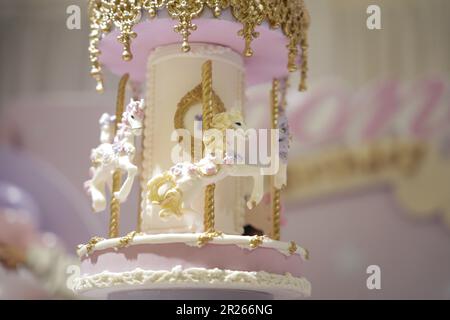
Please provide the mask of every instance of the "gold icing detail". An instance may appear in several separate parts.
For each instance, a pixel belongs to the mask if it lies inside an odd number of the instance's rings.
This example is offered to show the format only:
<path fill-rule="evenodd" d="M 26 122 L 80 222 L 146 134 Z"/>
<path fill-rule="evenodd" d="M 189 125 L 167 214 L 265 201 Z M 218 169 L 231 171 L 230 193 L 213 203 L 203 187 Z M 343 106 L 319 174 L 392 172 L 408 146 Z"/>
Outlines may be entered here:
<path fill-rule="evenodd" d="M 200 84 L 187 93 L 180 101 L 177 106 L 176 112 L 174 116 L 174 129 L 185 129 L 186 127 L 184 120 L 185 116 L 189 109 L 198 103 L 201 103 L 203 99 L 202 85 Z M 218 95 L 212 89 L 213 110 L 214 114 L 222 113 L 226 111 L 225 107 L 222 101 Z M 194 137 L 191 137 L 191 150 L 192 160 L 195 161 L 194 156 L 195 142 Z M 184 138 L 180 137 L 179 142 L 180 144 Z"/>
<path fill-rule="evenodd" d="M 112 15 L 115 26 L 120 30 L 120 34 L 117 38 L 119 42 L 123 44 L 123 50 L 122 57 L 124 61 L 130 61 L 133 57 L 131 50 L 131 43 L 132 39 L 136 38 L 137 34 L 133 30 L 134 25 L 137 24 L 140 19 L 141 15 L 141 0 L 101 0 L 109 10 L 108 14 Z"/>
<path fill-rule="evenodd" d="M 275 240 L 280 240 L 280 224 L 281 202 L 281 190 L 274 187 L 274 177 L 272 177 L 272 224 L 273 222 L 272 238 Z M 274 79 L 272 84 L 271 97 L 272 126 L 272 129 L 278 129 L 279 107 L 279 80 Z"/>
<path fill-rule="evenodd" d="M 291 241 L 288 249 L 289 253 L 292 255 L 296 252 L 298 248 L 297 244 L 293 241 Z"/>
<path fill-rule="evenodd" d="M 232 14 L 238 21 L 242 23 L 243 27 L 242 29 L 238 31 L 238 35 L 245 39 L 245 45 L 244 54 L 246 57 L 250 57 L 253 55 L 253 51 L 251 47 L 251 44 L 253 40 L 259 37 L 259 32 L 255 31 L 256 26 L 260 25 L 264 21 L 265 15 L 265 8 L 263 4 L 263 1 L 231 0 L 232 6 Z"/>
<path fill-rule="evenodd" d="M 97 243 L 106 239 L 97 236 L 93 236 L 88 242 L 85 247 L 86 247 L 86 250 L 87 254 L 91 253 Z"/>
<path fill-rule="evenodd" d="M 91 31 L 89 50 L 92 68 L 91 73 L 97 83 L 97 91 L 103 91 L 103 82 L 99 60 L 100 52 L 98 48 L 98 44 L 103 34 L 109 33 L 114 25 L 120 30 L 118 41 L 122 43 L 124 48 L 122 56 L 124 60 L 128 61 L 132 59 L 131 42 L 138 35 L 132 30 L 139 21 L 143 11 L 147 11 L 151 19 L 156 17 L 158 11 L 165 9 L 170 17 L 178 21 L 173 30 L 182 36 L 182 50 L 186 52 L 190 50 L 189 35 L 198 28 L 192 21 L 201 16 L 205 8 L 212 10 L 215 17 L 219 17 L 224 10 L 229 10 L 236 21 L 243 24 L 239 34 L 245 41 L 244 55 L 248 57 L 253 55 L 251 44 L 254 39 L 258 38 L 259 34 L 255 29 L 265 21 L 274 29 L 280 28 L 288 40 L 288 70 L 292 72 L 298 69 L 297 64 L 301 57 L 301 77 L 300 90 L 306 90 L 306 79 L 308 68 L 308 41 L 307 34 L 310 24 L 310 17 L 303 0 L 154 0 L 89 0 L 89 12 Z"/>
<path fill-rule="evenodd" d="M 206 2 L 207 6 L 213 10 L 214 14 L 215 17 L 219 17 L 221 15 L 222 9 L 224 9 L 228 7 L 230 2 L 230 0 L 206 0 Z"/>
<path fill-rule="evenodd" d="M 148 200 L 153 204 L 158 205 L 162 208 L 159 214 L 161 218 L 165 218 L 173 214 L 179 217 L 181 217 L 183 213 L 182 210 L 182 192 L 177 186 L 175 179 L 171 173 L 167 172 L 161 173 L 161 175 L 150 180 L 148 184 Z M 168 190 L 163 194 L 159 194 L 159 190 L 163 185 L 168 185 Z"/>
<path fill-rule="evenodd" d="M 189 38 L 191 31 L 197 30 L 197 26 L 191 21 L 198 16 L 203 10 L 204 6 L 204 0 L 169 0 L 167 3 L 167 11 L 172 18 L 176 18 L 179 20 L 179 24 L 174 27 L 174 31 L 178 33 L 182 36 L 183 43 L 182 44 L 182 49 L 185 53 L 190 51 Z"/>
<path fill-rule="evenodd" d="M 122 248 L 126 247 L 132 242 L 134 238 L 138 233 L 135 231 L 133 231 L 129 233 L 124 237 L 120 238 L 118 248 Z"/>
<path fill-rule="evenodd" d="M 100 56 L 101 52 L 98 47 L 103 31 L 109 31 L 112 21 L 105 19 L 105 15 L 103 13 L 101 1 L 90 1 L 88 9 L 89 13 L 90 21 L 90 26 L 89 45 L 88 49 L 90 58 L 91 66 L 90 74 L 96 82 L 96 88 L 97 92 L 103 92 L 103 84 L 102 67 L 99 61 Z"/>
<path fill-rule="evenodd" d="M 249 242 L 249 247 L 253 249 L 255 249 L 262 245 L 266 237 L 264 236 L 259 236 L 257 235 L 252 237 Z"/>
<path fill-rule="evenodd" d="M 143 9 L 147 10 L 150 17 L 151 18 L 152 18 L 156 17 L 157 13 L 157 11 L 163 7 L 165 3 L 165 0 L 144 0 L 143 5 Z"/>
<path fill-rule="evenodd" d="M 198 237 L 197 244 L 199 247 L 203 246 L 214 239 L 215 238 L 220 237 L 224 234 L 222 232 L 218 231 L 212 231 L 210 232 L 206 232 L 202 234 Z"/>

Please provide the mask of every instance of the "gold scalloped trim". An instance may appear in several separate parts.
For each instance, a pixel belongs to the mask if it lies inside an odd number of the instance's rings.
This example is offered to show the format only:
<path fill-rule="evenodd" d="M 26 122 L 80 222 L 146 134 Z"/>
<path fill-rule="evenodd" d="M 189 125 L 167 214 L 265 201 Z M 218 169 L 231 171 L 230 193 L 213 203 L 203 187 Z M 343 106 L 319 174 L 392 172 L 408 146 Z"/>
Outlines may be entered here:
<path fill-rule="evenodd" d="M 138 233 L 136 231 L 132 231 L 125 236 L 121 238 L 120 237 L 118 248 L 123 248 L 129 246 L 132 242 L 134 238 Z"/>
<path fill-rule="evenodd" d="M 256 235 L 251 238 L 249 242 L 249 246 L 251 249 L 255 249 L 259 247 L 263 244 L 265 239 L 266 239 L 266 236 L 262 236 Z"/>
<path fill-rule="evenodd" d="M 85 246 L 88 254 L 92 252 L 95 247 L 95 246 L 97 243 L 102 241 L 106 239 L 101 237 L 95 236 L 91 238 Z M 77 247 L 80 248 L 80 245 Z"/>
<path fill-rule="evenodd" d="M 209 242 L 211 242 L 215 238 L 223 236 L 223 233 L 219 231 L 214 231 L 212 232 L 206 232 L 202 234 L 198 237 L 197 244 L 199 247 L 203 246 Z"/>
<path fill-rule="evenodd" d="M 254 54 L 250 43 L 260 35 L 255 29 L 265 21 L 274 29 L 280 28 L 283 33 L 288 39 L 288 70 L 292 72 L 298 69 L 298 61 L 301 57 L 301 78 L 300 91 L 306 90 L 306 79 L 308 67 L 307 56 L 308 44 L 307 33 L 310 23 L 310 17 L 303 0 L 89 0 L 89 13 L 91 32 L 89 49 L 92 68 L 91 74 L 97 82 L 97 90 L 102 92 L 103 88 L 102 70 L 99 61 L 100 52 L 98 46 L 102 35 L 110 32 L 113 25 L 121 31 L 118 40 L 123 46 L 122 58 L 126 61 L 132 60 L 131 41 L 138 36 L 133 30 L 134 26 L 139 23 L 144 12 L 148 12 L 149 19 L 157 17 L 158 11 L 165 10 L 170 17 L 178 22 L 174 27 L 174 31 L 180 34 L 182 39 L 182 50 L 186 52 L 190 51 L 189 36 L 198 28 L 192 21 L 201 17 L 206 8 L 211 10 L 217 19 L 224 10 L 230 10 L 234 19 L 242 24 L 242 28 L 238 33 L 245 41 L 244 55 L 249 58 Z"/>

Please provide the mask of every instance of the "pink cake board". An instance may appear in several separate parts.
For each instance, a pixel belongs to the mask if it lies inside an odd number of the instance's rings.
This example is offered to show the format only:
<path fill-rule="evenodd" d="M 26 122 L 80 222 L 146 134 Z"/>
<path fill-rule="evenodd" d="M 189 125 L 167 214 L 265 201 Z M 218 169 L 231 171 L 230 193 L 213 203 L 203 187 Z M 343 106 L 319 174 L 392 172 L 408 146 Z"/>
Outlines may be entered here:
<path fill-rule="evenodd" d="M 120 75 L 129 73 L 132 80 L 141 83 L 145 81 L 147 59 L 149 55 L 155 48 L 171 44 L 179 43 L 181 53 L 181 36 L 172 30 L 177 21 L 169 18 L 158 18 L 139 23 L 134 29 L 138 36 L 133 40 L 131 48 L 133 59 L 128 62 L 122 60 L 123 46 L 117 41 L 118 31 L 116 30 L 105 36 L 100 43 L 99 47 L 102 53 L 100 60 L 103 65 L 115 74 Z M 280 30 L 274 30 L 265 25 L 261 25 L 256 29 L 261 35 L 252 42 L 253 56 L 249 58 L 244 57 L 248 87 L 271 81 L 275 77 L 282 77 L 287 75 L 288 51 L 286 47 L 287 40 Z M 205 18 L 193 21 L 198 27 L 190 37 L 190 43 L 205 43 L 216 44 L 228 47 L 241 54 L 244 50 L 245 40 L 236 33 L 243 28 L 241 24 L 225 20 Z"/>

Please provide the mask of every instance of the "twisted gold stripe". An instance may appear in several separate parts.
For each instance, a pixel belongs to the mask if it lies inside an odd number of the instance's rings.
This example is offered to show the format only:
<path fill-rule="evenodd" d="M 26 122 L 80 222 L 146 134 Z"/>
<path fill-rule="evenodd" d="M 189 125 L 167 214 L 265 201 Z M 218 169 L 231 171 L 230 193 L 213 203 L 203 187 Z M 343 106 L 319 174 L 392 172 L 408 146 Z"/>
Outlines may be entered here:
<path fill-rule="evenodd" d="M 274 187 L 274 179 L 272 176 L 272 217 L 273 223 L 272 238 L 275 240 L 280 240 L 280 222 L 281 200 L 281 190 Z M 271 97 L 272 125 L 272 129 L 278 129 L 279 105 L 279 90 L 280 84 L 278 79 L 274 79 L 272 84 Z"/>
<path fill-rule="evenodd" d="M 203 111 L 203 131 L 210 130 L 214 111 L 213 108 L 213 101 L 212 78 L 212 62 L 213 61 L 209 60 L 203 64 L 202 69 L 202 89 Z M 206 187 L 205 193 L 204 212 L 204 232 L 213 232 L 215 229 L 215 205 L 214 201 L 215 185 L 213 184 Z"/>
<path fill-rule="evenodd" d="M 120 171 L 116 171 L 113 175 L 112 196 L 110 207 L 109 237 L 114 238 L 119 236 L 120 207 L 120 201 L 114 197 L 114 193 L 120 191 L 121 180 L 121 176 Z M 129 74 L 124 74 L 120 80 L 118 88 L 116 107 L 116 118 L 114 134 L 117 130 L 119 125 L 122 120 L 122 115 L 124 111 L 126 86 L 129 78 Z"/>
<path fill-rule="evenodd" d="M 308 36 L 307 32 L 303 32 L 303 36 L 301 42 L 302 54 L 301 71 L 300 84 L 299 91 L 303 92 L 307 90 L 307 80 L 308 68 L 308 48 L 309 50 Z"/>

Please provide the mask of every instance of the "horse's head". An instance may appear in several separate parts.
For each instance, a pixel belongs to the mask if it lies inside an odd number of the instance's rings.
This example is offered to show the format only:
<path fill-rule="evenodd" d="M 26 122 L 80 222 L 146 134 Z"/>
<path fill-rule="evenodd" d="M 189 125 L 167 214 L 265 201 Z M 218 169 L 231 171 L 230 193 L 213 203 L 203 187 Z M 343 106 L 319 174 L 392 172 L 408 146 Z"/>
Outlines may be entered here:
<path fill-rule="evenodd" d="M 207 153 L 215 154 L 219 151 L 221 153 L 226 152 L 228 147 L 227 130 L 234 130 L 233 135 L 234 133 L 233 143 L 236 138 L 245 140 L 247 137 L 247 126 L 245 122 L 242 114 L 240 110 L 232 109 L 232 110 L 221 113 L 214 115 L 212 120 L 211 127 L 211 131 L 205 133 L 204 142 L 206 147 Z M 220 141 L 222 143 L 216 143 Z"/>
<path fill-rule="evenodd" d="M 123 116 L 123 121 L 128 124 L 131 129 L 136 135 L 141 135 L 142 131 L 144 119 L 144 100 L 136 101 L 132 99 L 126 108 L 126 110 Z"/>
<path fill-rule="evenodd" d="M 241 129 L 245 131 L 248 129 L 244 121 L 243 115 L 240 110 L 232 109 L 232 110 L 217 114 L 213 117 L 212 124 L 212 128 L 217 129 L 221 131 L 224 131 L 228 129 L 232 129 L 236 130 Z"/>

